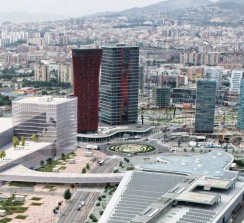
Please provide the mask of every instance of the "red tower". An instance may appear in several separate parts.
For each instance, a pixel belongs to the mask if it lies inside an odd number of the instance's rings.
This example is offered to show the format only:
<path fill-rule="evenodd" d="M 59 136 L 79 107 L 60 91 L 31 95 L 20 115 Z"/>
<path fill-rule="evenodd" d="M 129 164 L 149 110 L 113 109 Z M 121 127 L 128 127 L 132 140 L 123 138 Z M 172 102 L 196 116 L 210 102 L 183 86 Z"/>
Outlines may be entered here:
<path fill-rule="evenodd" d="M 78 97 L 78 107 L 77 116 L 78 124 L 77 122 L 78 133 L 86 133 L 92 131 L 97 131 L 98 127 L 98 120 L 99 98 L 99 75 L 102 56 L 102 49 L 72 49 L 73 72 L 74 78 L 73 76 L 74 84 L 74 96 Z"/>

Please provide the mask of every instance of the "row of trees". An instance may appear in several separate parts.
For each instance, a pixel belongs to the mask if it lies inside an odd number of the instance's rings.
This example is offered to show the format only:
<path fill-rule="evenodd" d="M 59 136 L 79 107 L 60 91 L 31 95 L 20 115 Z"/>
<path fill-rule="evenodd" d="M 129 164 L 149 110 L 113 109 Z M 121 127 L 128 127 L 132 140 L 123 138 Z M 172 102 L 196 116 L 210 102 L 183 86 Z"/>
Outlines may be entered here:
<path fill-rule="evenodd" d="M 50 79 L 50 81 L 32 81 L 24 79 L 22 85 L 24 87 L 33 87 L 37 88 L 42 87 L 56 87 L 69 88 L 71 85 L 71 83 L 67 82 L 58 82 L 58 80 L 56 79 Z"/>
<path fill-rule="evenodd" d="M 14 136 L 12 140 L 13 144 L 14 149 L 15 148 L 19 145 L 20 145 L 20 141 L 19 141 L 18 137 Z M 24 148 L 25 144 L 25 140 L 24 136 L 21 136 L 21 144 Z"/>
<path fill-rule="evenodd" d="M 32 73 L 24 72 L 26 73 L 22 73 L 8 74 L 8 73 L 0 75 L 0 78 L 3 79 L 8 80 L 12 80 L 13 78 L 17 79 L 15 78 L 22 77 L 30 77 L 34 76 L 34 71 L 30 72 Z"/>
<path fill-rule="evenodd" d="M 14 67 L 12 66 L 9 68 L 5 68 L 2 70 L 2 74 L 15 74 L 16 72 Z"/>
<path fill-rule="evenodd" d="M 3 96 L 5 95 L 0 94 L 0 106 L 7 105 L 11 105 L 11 101 L 8 96 Z"/>
<path fill-rule="evenodd" d="M 15 148 L 20 145 L 20 142 L 21 140 L 21 144 L 23 148 L 25 145 L 25 140 L 24 135 L 23 137 L 22 135 L 20 140 L 19 142 L 19 138 L 15 136 L 14 136 L 12 140 L 13 144 L 14 149 Z M 34 142 L 38 141 L 38 136 L 36 135 L 32 135 L 31 137 Z"/>

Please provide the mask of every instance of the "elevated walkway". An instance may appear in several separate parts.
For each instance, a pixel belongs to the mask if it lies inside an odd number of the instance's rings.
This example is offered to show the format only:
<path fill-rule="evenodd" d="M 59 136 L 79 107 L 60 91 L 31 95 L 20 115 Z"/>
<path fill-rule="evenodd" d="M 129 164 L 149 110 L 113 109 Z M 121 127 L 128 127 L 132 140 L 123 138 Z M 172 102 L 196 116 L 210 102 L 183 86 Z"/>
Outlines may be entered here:
<path fill-rule="evenodd" d="M 88 174 L 66 173 L 60 173 L 42 172 L 34 171 L 27 168 L 21 165 L 18 165 L 4 170 L 3 169 L 0 173 L 0 179 L 3 181 L 21 181 L 25 182 L 48 183 L 81 183 L 79 184 L 86 183 L 120 183 L 120 182 L 124 176 L 124 173 L 104 173 Z"/>

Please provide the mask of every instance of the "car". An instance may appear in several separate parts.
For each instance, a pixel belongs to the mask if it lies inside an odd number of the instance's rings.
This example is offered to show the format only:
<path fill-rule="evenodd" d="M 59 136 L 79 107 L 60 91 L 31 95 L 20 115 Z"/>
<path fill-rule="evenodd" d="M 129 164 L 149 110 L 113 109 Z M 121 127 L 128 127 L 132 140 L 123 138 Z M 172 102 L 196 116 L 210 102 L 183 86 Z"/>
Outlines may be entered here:
<path fill-rule="evenodd" d="M 85 201 L 81 201 L 81 206 L 84 206 L 85 205 Z"/>
<path fill-rule="evenodd" d="M 131 154 L 128 154 L 127 157 L 131 157 Z"/>
<path fill-rule="evenodd" d="M 169 128 L 165 128 L 164 130 L 163 128 L 163 132 L 166 132 L 171 130 Z"/>
<path fill-rule="evenodd" d="M 144 140 L 144 141 L 148 141 L 148 138 Z"/>
<path fill-rule="evenodd" d="M 77 209 L 79 212 L 81 210 L 82 206 L 80 204 Z"/>

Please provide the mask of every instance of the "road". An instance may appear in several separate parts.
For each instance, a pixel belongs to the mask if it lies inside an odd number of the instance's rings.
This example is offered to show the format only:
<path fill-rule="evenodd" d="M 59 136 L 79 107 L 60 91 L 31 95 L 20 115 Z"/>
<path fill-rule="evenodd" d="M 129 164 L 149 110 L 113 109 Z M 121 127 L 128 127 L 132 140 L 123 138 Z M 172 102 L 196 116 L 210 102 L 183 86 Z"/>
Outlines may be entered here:
<path fill-rule="evenodd" d="M 82 189 L 78 189 L 76 193 L 74 194 L 69 203 L 63 211 L 60 217 L 57 222 L 58 223 L 77 223 L 77 222 L 81 223 L 85 222 L 87 216 L 90 212 L 97 198 L 100 193 L 100 191 L 95 189 L 97 188 L 101 189 L 101 186 L 102 186 L 103 189 L 103 185 L 87 185 L 83 186 L 81 186 L 86 188 L 83 192 Z M 106 158 L 103 165 L 101 166 L 97 165 L 96 167 L 91 170 L 91 173 L 104 173 L 113 172 L 114 168 L 115 167 L 117 162 L 116 159 Z M 81 203 L 81 201 L 85 201 L 85 206 L 82 207 L 81 211 L 77 210 L 79 206 Z M 90 190 L 89 192 L 89 188 L 91 188 Z"/>

